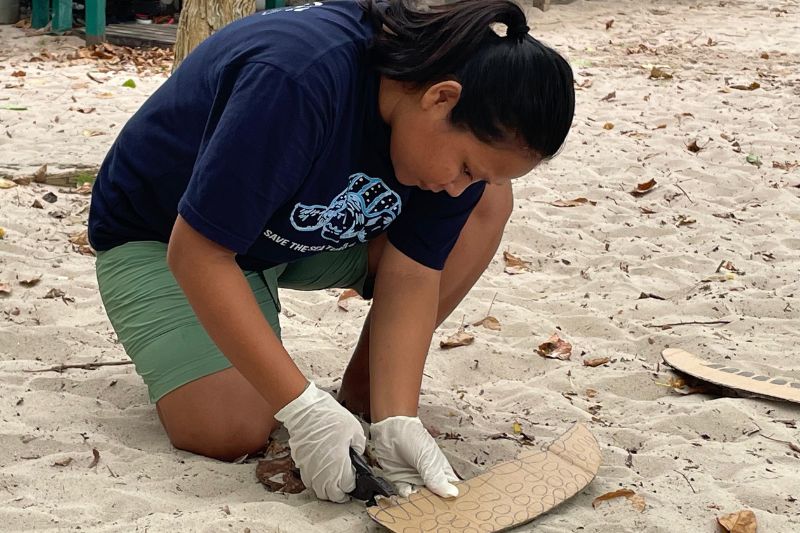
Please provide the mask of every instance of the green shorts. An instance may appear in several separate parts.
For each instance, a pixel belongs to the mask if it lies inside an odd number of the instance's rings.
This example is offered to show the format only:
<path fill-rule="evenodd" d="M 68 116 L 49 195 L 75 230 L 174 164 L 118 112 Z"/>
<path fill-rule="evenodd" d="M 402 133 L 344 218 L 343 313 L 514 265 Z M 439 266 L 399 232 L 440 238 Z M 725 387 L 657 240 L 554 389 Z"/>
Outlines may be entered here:
<path fill-rule="evenodd" d="M 154 403 L 168 393 L 189 382 L 233 366 L 222 354 L 201 325 L 168 267 L 166 260 L 167 245 L 153 240 L 128 243 L 97 254 L 96 271 L 101 297 L 111 323 L 122 345 L 148 387 L 150 401 Z M 363 244 L 343 251 L 327 252 L 261 271 L 243 271 L 264 316 L 280 338 L 278 286 L 299 290 L 315 290 L 327 288 L 352 288 L 369 298 L 371 291 L 371 282 L 368 278 L 367 244 Z"/>

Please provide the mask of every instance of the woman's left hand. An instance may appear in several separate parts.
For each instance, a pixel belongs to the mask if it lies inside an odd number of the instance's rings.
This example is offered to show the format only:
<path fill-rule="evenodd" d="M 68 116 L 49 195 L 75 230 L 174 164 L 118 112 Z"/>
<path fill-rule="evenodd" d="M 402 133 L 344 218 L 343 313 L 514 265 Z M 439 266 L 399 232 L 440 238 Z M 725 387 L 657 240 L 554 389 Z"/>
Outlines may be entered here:
<path fill-rule="evenodd" d="M 374 445 L 376 458 L 381 466 L 385 477 L 395 485 L 400 495 L 406 498 L 418 487 L 423 485 L 436 494 L 445 498 L 452 498 L 459 495 L 458 488 L 451 483 L 459 481 L 451 466 L 433 438 L 417 417 L 393 416 L 371 425 L 370 432 Z"/>

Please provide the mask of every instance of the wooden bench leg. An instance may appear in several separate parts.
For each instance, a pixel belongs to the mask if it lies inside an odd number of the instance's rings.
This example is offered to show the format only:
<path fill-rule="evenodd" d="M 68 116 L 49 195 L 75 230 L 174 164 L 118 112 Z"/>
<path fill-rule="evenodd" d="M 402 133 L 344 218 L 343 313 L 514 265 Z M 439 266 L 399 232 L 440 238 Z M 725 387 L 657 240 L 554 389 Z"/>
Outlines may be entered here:
<path fill-rule="evenodd" d="M 72 29 L 73 22 L 72 13 L 72 0 L 53 0 L 53 8 L 52 31 L 56 33 L 61 33 Z"/>
<path fill-rule="evenodd" d="M 35 29 L 44 28 L 48 23 L 50 19 L 50 4 L 49 0 L 32 0 L 32 12 L 31 27 Z"/>
<path fill-rule="evenodd" d="M 105 0 L 86 0 L 85 8 L 86 18 L 86 44 L 89 45 L 97 44 L 105 40 L 106 4 Z"/>

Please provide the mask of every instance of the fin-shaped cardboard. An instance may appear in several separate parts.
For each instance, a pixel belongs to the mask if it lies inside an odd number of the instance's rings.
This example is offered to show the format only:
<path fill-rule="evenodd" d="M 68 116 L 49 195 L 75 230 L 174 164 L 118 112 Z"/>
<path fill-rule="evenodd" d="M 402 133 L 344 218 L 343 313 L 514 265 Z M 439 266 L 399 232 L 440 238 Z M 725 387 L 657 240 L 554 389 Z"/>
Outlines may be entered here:
<path fill-rule="evenodd" d="M 800 379 L 794 379 L 782 377 L 768 376 L 733 365 L 722 364 L 705 361 L 684 350 L 671 348 L 663 350 L 662 355 L 665 362 L 677 370 L 702 380 L 718 385 L 770 398 L 800 403 Z"/>
<path fill-rule="evenodd" d="M 595 438 L 585 426 L 578 423 L 544 450 L 523 452 L 514 460 L 496 465 L 483 474 L 456 484 L 461 494 L 455 499 L 442 499 L 424 488 L 407 498 L 380 499 L 376 505 L 367 509 L 373 519 L 392 531 L 400 533 L 431 532 L 489 533 L 503 531 L 527 523 L 575 495 L 593 480 L 601 463 L 600 449 Z"/>

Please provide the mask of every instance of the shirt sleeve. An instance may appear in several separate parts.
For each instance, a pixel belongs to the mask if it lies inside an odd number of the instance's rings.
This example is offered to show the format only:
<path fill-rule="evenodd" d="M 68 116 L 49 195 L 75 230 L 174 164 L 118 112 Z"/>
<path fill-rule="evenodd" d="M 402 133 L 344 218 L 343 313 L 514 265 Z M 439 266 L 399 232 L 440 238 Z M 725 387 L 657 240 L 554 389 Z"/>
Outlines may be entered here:
<path fill-rule="evenodd" d="M 446 192 L 436 193 L 420 190 L 415 190 L 405 204 L 397 220 L 389 226 L 388 234 L 389 240 L 395 247 L 407 256 L 423 265 L 436 270 L 442 270 L 445 262 L 456 242 L 471 212 L 480 199 L 485 188 L 485 183 L 480 182 L 471 186 L 458 197 L 450 197 Z"/>
<path fill-rule="evenodd" d="M 271 216 L 295 194 L 308 174 L 324 138 L 324 120 L 311 93 L 279 69 L 266 64 L 257 63 L 227 68 L 221 75 L 189 184 L 178 205 L 178 212 L 196 230 L 209 239 L 239 254 L 245 254 L 257 239 Z"/>

